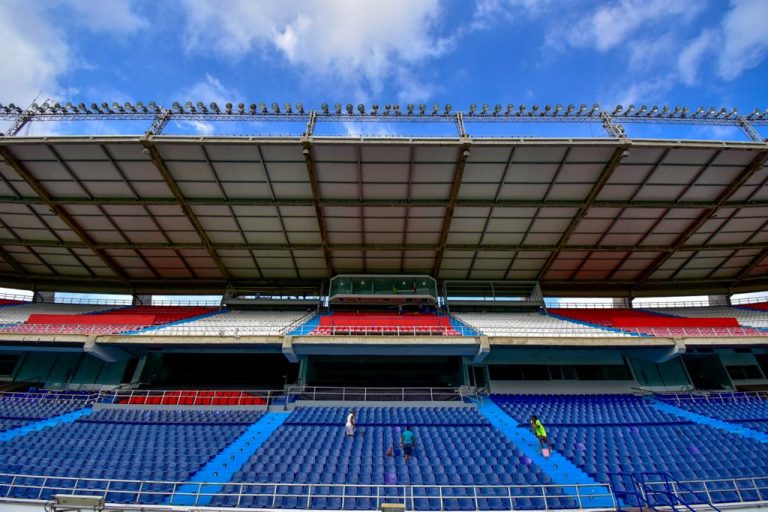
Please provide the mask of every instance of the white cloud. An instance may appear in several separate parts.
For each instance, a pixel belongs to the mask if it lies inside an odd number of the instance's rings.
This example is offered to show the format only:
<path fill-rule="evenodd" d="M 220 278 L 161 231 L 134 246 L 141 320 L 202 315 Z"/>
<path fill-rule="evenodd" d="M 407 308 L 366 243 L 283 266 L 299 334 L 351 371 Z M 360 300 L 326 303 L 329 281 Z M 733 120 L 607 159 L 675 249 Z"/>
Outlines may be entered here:
<path fill-rule="evenodd" d="M 686 85 L 693 85 L 698 82 L 698 71 L 701 63 L 706 54 L 714 49 L 720 38 L 716 30 L 706 29 L 697 37 L 693 40 L 679 53 L 677 61 L 677 66 L 680 78 Z"/>
<path fill-rule="evenodd" d="M 69 15 L 69 19 L 93 32 L 105 33 L 115 36 L 127 36 L 132 35 L 149 26 L 148 22 L 134 11 L 130 0 L 67 0 L 64 5 Z"/>
<path fill-rule="evenodd" d="M 719 74 L 725 79 L 734 79 L 745 70 L 757 66 L 768 54 L 768 31 L 765 26 L 768 19 L 768 3 L 764 0 L 731 0 L 731 9 L 725 17 L 722 24 L 723 38 L 723 45 L 719 57 Z"/>
<path fill-rule="evenodd" d="M 194 84 L 190 87 L 179 94 L 179 100 L 182 104 L 186 101 L 191 101 L 194 103 L 201 101 L 207 104 L 211 102 L 215 102 L 222 106 L 228 102 L 235 102 L 241 96 L 238 92 L 223 85 L 220 79 L 206 73 L 204 79 Z"/>
<path fill-rule="evenodd" d="M 330 0 L 323 2 L 303 2 L 296 0 L 257 3 L 246 0 L 232 0 L 224 10 L 219 4 L 202 0 L 182 0 L 186 22 L 184 35 L 187 52 L 202 53 L 237 60 L 255 57 L 265 59 L 277 54 L 289 65 L 304 73 L 334 78 L 357 93 L 358 98 L 367 95 L 365 90 L 377 95 L 389 79 L 399 85 L 398 71 L 404 68 L 414 72 L 420 62 L 443 54 L 452 42 L 435 34 L 439 15 L 439 0 L 390 0 L 386 2 L 363 2 L 356 0 Z"/>
<path fill-rule="evenodd" d="M 13 102 L 24 108 L 39 95 L 39 101 L 64 97 L 73 92 L 62 85 L 62 77 L 74 68 L 83 68 L 89 66 L 72 48 L 71 41 L 76 35 L 76 25 L 89 31 L 108 34 L 112 37 L 129 35 L 146 26 L 146 22 L 133 12 L 129 0 L 112 0 L 108 2 L 97 0 L 70 0 L 62 4 L 38 1 L 6 0 L 0 2 L 0 38 L 3 42 L 3 50 L 0 54 L 0 101 L 7 103 Z M 68 15 L 63 21 L 60 17 L 62 10 Z"/>
<path fill-rule="evenodd" d="M 689 21 L 699 13 L 704 6 L 703 2 L 691 0 L 620 0 L 603 4 L 584 18 L 568 21 L 568 31 L 562 27 L 550 33 L 550 42 L 555 42 L 565 38 L 570 45 L 577 47 L 591 47 L 601 51 L 606 51 L 626 43 L 629 37 L 642 28 L 647 28 L 655 24 L 670 21 L 677 23 Z"/>
<path fill-rule="evenodd" d="M 72 52 L 61 29 L 55 24 L 49 23 L 41 4 L 18 1 L 2 1 L 0 5 L 0 38 L 3 42 L 3 50 L 0 54 L 0 99 L 5 104 L 13 102 L 25 108 L 39 93 L 42 100 L 56 96 L 60 90 L 59 77 L 67 71 L 73 60 Z"/>

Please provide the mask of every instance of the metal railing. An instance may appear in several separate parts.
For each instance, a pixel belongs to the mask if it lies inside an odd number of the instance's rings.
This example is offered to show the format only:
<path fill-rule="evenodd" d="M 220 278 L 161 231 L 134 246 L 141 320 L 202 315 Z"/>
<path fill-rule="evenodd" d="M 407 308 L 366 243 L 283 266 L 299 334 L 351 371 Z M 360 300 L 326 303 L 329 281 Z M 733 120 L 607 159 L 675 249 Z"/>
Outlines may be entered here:
<path fill-rule="evenodd" d="M 672 479 L 648 480 L 643 482 L 642 489 L 650 503 L 654 503 L 654 497 L 666 492 L 670 492 L 682 502 L 692 505 L 706 505 L 732 503 L 743 503 L 768 502 L 768 477 L 739 477 L 741 478 L 707 479 L 677 481 Z"/>
<path fill-rule="evenodd" d="M 85 404 L 168 405 L 258 406 L 290 403 L 297 400 L 318 401 L 411 401 L 432 402 L 461 401 L 465 397 L 474 395 L 473 390 L 468 388 L 438 387 L 324 387 L 292 386 L 284 390 L 197 390 L 193 389 L 167 390 L 137 389 L 110 389 L 87 391 L 50 391 L 20 392 L 16 391 L 0 392 L 0 398 L 6 398 L 49 401 L 55 402 L 72 401 L 81 401 Z"/>
<path fill-rule="evenodd" d="M 636 302 L 631 309 L 658 308 L 695 307 L 728 307 L 728 304 L 711 303 L 707 300 L 681 300 L 667 301 L 662 300 L 655 302 Z M 560 302 L 547 305 L 547 309 L 555 309 L 559 308 L 570 309 L 627 309 L 627 306 L 614 304 L 611 302 L 590 302 L 571 301 L 567 302 Z M 768 297 L 749 297 L 730 300 L 732 306 L 755 304 L 764 303 L 768 303 Z"/>
<path fill-rule="evenodd" d="M 364 484 L 221 482 L 194 482 L 87 478 L 0 473 L 0 500 L 24 499 L 29 500 L 47 500 L 58 494 L 69 494 L 103 496 L 107 503 L 118 504 L 148 505 L 153 509 L 161 505 L 206 506 L 271 509 L 282 508 L 308 510 L 324 508 L 343 510 L 378 510 L 383 503 L 402 503 L 408 511 L 450 510 L 454 509 L 467 511 L 528 509 L 545 510 L 573 509 L 590 510 L 600 509 L 611 510 L 616 509 L 616 500 L 609 484 L 529 485 L 433 485 Z M 488 506 L 488 500 L 495 502 L 493 506 Z"/>
<path fill-rule="evenodd" d="M 768 399 L 768 391 L 721 392 L 713 391 L 711 392 L 699 391 L 697 392 L 675 393 L 656 393 L 657 398 L 666 401 L 673 401 L 678 404 L 685 401 L 711 403 L 719 403 L 723 404 L 734 403 L 737 401 L 753 399 L 756 400 L 764 400 Z"/>
<path fill-rule="evenodd" d="M 344 336 L 348 335 L 359 336 L 478 336 L 478 329 L 461 325 L 443 326 L 348 326 L 341 325 L 325 326 L 310 326 L 302 325 L 291 331 L 293 336 Z"/>

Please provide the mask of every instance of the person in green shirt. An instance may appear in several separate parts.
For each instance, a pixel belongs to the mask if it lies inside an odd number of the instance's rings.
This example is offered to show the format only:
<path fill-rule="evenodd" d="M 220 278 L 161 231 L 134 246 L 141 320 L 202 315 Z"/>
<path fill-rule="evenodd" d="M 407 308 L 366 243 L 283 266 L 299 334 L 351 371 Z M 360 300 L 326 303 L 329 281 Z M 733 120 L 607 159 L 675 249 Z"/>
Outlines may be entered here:
<path fill-rule="evenodd" d="M 545 428 L 537 416 L 533 415 L 531 418 L 531 429 L 535 436 L 539 439 L 541 447 L 543 448 L 545 444 L 548 449 L 552 452 L 552 448 L 546 432 Z"/>
<path fill-rule="evenodd" d="M 401 444 L 403 449 L 404 457 L 404 461 L 407 463 L 409 459 L 412 454 L 414 446 L 414 435 L 407 425 L 402 433 L 401 438 Z"/>

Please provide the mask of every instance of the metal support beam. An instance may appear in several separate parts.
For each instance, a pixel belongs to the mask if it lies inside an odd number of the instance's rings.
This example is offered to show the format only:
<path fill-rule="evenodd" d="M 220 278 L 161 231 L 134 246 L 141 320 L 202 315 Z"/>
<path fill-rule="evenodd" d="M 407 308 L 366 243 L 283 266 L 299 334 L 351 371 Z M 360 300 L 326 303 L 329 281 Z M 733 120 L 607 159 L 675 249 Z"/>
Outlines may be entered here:
<path fill-rule="evenodd" d="M 145 137 L 162 134 L 163 130 L 167 125 L 171 118 L 171 112 L 163 109 L 155 118 L 152 123 L 150 127 L 145 134 Z"/>
<path fill-rule="evenodd" d="M 744 132 L 751 141 L 756 142 L 764 142 L 759 132 L 757 132 L 753 126 L 746 118 L 741 115 L 737 115 L 736 120 L 739 125 Z"/>
<path fill-rule="evenodd" d="M 637 284 L 641 285 L 647 281 L 650 277 L 670 259 L 672 255 L 686 247 L 685 242 L 699 230 L 729 198 L 757 172 L 762 169 L 768 160 L 768 151 L 760 151 L 752 160 L 731 182 L 720 194 L 715 202 L 717 208 L 705 211 L 688 226 L 676 239 L 667 250 L 658 256 L 643 272 L 637 279 Z"/>
<path fill-rule="evenodd" d="M 465 138 L 464 142 L 460 148 L 457 162 L 450 196 L 442 228 L 436 255 L 432 272 L 433 277 L 437 278 L 441 268 L 447 243 L 447 239 L 461 186 L 466 163 L 470 155 L 470 140 Z M 458 114 L 459 121 L 461 121 L 461 114 Z"/>
<path fill-rule="evenodd" d="M 196 249 L 205 249 L 203 242 L 94 242 L 93 247 L 104 250 L 121 249 L 140 250 L 163 249 L 175 250 Z M 225 242 L 212 244 L 216 250 L 317 250 L 323 247 L 323 243 L 292 243 Z M 560 246 L 549 244 L 484 244 L 445 244 L 446 250 L 471 252 L 480 251 L 555 251 Z M 327 244 L 330 250 L 374 250 L 391 251 L 414 250 L 437 250 L 440 245 L 433 243 L 343 243 Z M 668 245 L 564 245 L 563 250 L 576 251 L 613 252 L 661 252 L 671 250 Z M 31 247 L 88 248 L 85 243 L 76 241 L 37 240 L 10 238 L 0 238 L 0 245 Z M 685 251 L 755 249 L 762 250 L 768 247 L 767 242 L 685 245 L 680 249 Z"/>
<path fill-rule="evenodd" d="M 207 251 L 221 274 L 225 279 L 229 279 L 230 275 L 227 269 L 207 235 L 204 228 L 197 217 L 192 208 L 187 202 L 179 186 L 153 142 L 148 138 L 144 138 L 141 143 L 149 152 L 150 159 L 168 187 L 187 218 L 194 228 L 201 241 L 203 246 Z"/>
<path fill-rule="evenodd" d="M 540 270 L 535 281 L 541 281 L 566 246 L 568 241 L 582 219 L 594 205 L 597 197 L 609 180 L 616 168 L 620 165 L 622 158 L 628 155 L 629 145 L 625 144 L 617 147 L 612 154 L 607 164 L 602 170 L 597 180 L 593 185 L 584 202 L 572 219 L 567 228 L 559 240 L 557 245 L 548 258 Z"/>
<path fill-rule="evenodd" d="M 312 155 L 311 144 L 309 138 L 303 138 L 302 143 L 303 146 L 302 153 L 304 157 L 313 198 L 313 204 L 317 219 L 321 237 L 322 248 L 324 256 L 327 274 L 330 278 L 334 275 L 334 271 L 331 252 L 329 245 L 326 223 L 321 201 L 316 169 Z"/>
<path fill-rule="evenodd" d="M 768 248 L 764 248 L 758 255 L 753 258 L 747 266 L 738 273 L 733 283 L 738 283 L 746 279 L 753 270 L 764 260 L 768 257 Z"/>
<path fill-rule="evenodd" d="M 112 272 L 122 280 L 126 281 L 130 278 L 125 272 L 106 252 L 99 248 L 94 240 L 87 233 L 62 206 L 53 203 L 49 192 L 11 151 L 7 146 L 0 146 L 0 155 L 5 161 L 35 192 L 38 196 L 62 222 L 64 222 L 70 230 L 76 234 L 83 244 L 102 260 Z"/>
<path fill-rule="evenodd" d="M 575 200 L 543 199 L 457 199 L 456 207 L 543 208 L 579 208 L 585 205 L 585 201 Z M 96 198 L 80 197 L 52 197 L 50 203 L 61 205 L 174 205 L 178 203 L 171 197 L 119 197 L 101 196 Z M 595 200 L 592 206 L 604 208 L 645 208 L 716 209 L 717 205 L 711 201 L 633 200 Z M 210 198 L 187 198 L 186 202 L 191 205 L 306 206 L 314 206 L 314 200 L 301 198 L 236 198 L 212 197 Z M 421 207 L 447 207 L 450 201 L 439 199 L 366 199 L 362 201 L 355 199 L 337 199 L 327 198 L 320 201 L 321 206 L 346 206 L 350 207 L 367 206 L 398 207 L 404 206 Z M 734 200 L 722 204 L 723 208 L 768 208 L 768 200 Z M 39 197 L 23 196 L 0 196 L 0 202 L 15 204 L 46 204 Z"/>

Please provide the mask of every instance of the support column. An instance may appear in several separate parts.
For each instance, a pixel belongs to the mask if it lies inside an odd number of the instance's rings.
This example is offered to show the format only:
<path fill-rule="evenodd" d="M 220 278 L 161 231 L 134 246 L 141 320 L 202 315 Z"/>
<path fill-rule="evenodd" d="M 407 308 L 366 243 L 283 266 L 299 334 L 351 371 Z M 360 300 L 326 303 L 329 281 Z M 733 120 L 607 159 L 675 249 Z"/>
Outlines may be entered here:
<path fill-rule="evenodd" d="M 730 306 L 731 304 L 730 295 L 724 294 L 718 295 L 709 295 L 708 298 L 710 306 Z"/>
<path fill-rule="evenodd" d="M 55 292 L 51 291 L 41 291 L 35 290 L 33 297 L 33 302 L 42 302 L 53 303 L 55 298 Z"/>
<path fill-rule="evenodd" d="M 614 308 L 632 308 L 633 298 L 629 297 L 616 297 L 612 299 L 612 304 Z"/>
<path fill-rule="evenodd" d="M 145 305 L 152 305 L 152 295 L 142 294 L 137 295 L 133 295 L 132 305 L 136 306 Z"/>

